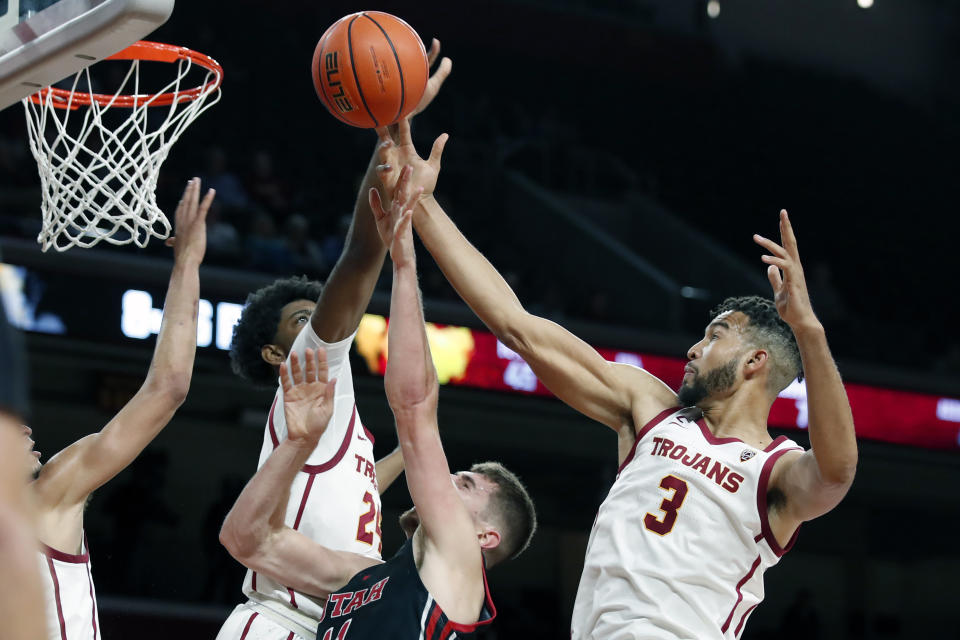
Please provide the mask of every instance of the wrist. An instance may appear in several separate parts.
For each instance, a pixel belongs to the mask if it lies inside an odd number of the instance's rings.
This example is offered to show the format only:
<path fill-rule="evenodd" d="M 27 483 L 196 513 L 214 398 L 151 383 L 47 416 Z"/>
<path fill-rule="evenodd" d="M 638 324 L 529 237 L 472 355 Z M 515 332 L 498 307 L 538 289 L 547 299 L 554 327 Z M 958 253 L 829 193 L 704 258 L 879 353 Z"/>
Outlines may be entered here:
<path fill-rule="evenodd" d="M 822 324 L 814 316 L 812 318 L 792 324 L 791 328 L 798 340 L 806 337 L 818 335 L 825 335 L 825 330 Z"/>
<path fill-rule="evenodd" d="M 316 438 L 308 436 L 296 436 L 288 434 L 287 440 L 288 446 L 299 454 L 305 454 L 307 457 L 315 449 L 319 441 L 319 437 Z"/>

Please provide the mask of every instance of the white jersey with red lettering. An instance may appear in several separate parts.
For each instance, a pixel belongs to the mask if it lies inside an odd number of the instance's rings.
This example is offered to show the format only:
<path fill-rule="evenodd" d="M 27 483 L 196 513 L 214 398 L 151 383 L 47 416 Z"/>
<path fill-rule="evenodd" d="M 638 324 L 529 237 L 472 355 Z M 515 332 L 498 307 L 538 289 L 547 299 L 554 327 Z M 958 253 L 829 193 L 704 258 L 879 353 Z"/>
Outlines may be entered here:
<path fill-rule="evenodd" d="M 285 521 L 287 525 L 328 548 L 356 553 L 379 559 L 381 555 L 381 508 L 375 473 L 372 436 L 362 424 L 355 403 L 349 352 L 354 336 L 332 344 L 323 342 L 308 322 L 291 347 L 303 359 L 305 348 L 326 348 L 330 378 L 337 378 L 333 417 L 310 458 L 292 483 Z M 287 622 L 283 628 L 277 627 L 276 637 L 285 640 L 290 632 L 300 633 L 304 628 L 313 630 L 323 611 L 325 602 L 293 590 L 249 569 L 242 588 L 254 609 L 238 607 L 221 629 L 218 638 L 222 640 L 239 639 L 233 630 L 249 629 L 246 624 L 253 611 L 261 611 L 260 617 L 281 623 Z M 287 435 L 283 406 L 282 389 L 278 388 L 268 416 L 258 468 L 263 465 L 274 449 Z"/>
<path fill-rule="evenodd" d="M 84 537 L 81 554 L 67 554 L 44 545 L 39 555 L 41 566 L 41 575 L 44 586 L 48 640 L 99 640 L 100 636 L 96 594 L 93 583 L 88 548 Z"/>
<path fill-rule="evenodd" d="M 782 549 L 771 532 L 767 516 L 767 486 L 773 465 L 784 453 L 801 448 L 782 435 L 761 451 L 738 439 L 713 437 L 697 408 L 665 410 L 638 432 L 634 446 L 600 508 L 590 536 L 572 618 L 571 636 L 573 640 L 694 639 L 731 639 L 739 637 L 748 616 L 764 597 L 762 574 L 792 546 L 797 534 Z"/>

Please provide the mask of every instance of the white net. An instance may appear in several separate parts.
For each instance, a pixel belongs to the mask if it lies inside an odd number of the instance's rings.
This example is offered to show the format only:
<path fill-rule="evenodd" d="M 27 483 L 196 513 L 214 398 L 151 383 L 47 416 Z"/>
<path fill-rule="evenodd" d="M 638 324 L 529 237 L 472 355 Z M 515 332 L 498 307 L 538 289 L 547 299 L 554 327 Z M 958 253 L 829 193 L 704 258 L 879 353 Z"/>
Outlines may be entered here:
<path fill-rule="evenodd" d="M 186 58 L 175 62 L 176 78 L 162 89 L 149 95 L 141 95 L 141 60 L 133 60 L 117 91 L 102 103 L 76 104 L 75 91 L 88 92 L 95 86 L 88 67 L 77 73 L 68 92 L 46 92 L 40 105 L 24 98 L 31 151 L 38 164 L 42 190 L 42 229 L 37 239 L 44 252 L 51 247 L 61 252 L 74 246 L 88 248 L 102 241 L 118 245 L 133 243 L 143 248 L 151 238 L 166 239 L 172 226 L 156 203 L 155 192 L 160 168 L 175 141 L 193 121 L 220 98 L 219 74 Z M 163 94 L 174 94 L 168 105 L 158 105 Z M 198 92 L 196 80 L 204 71 L 206 75 Z"/>

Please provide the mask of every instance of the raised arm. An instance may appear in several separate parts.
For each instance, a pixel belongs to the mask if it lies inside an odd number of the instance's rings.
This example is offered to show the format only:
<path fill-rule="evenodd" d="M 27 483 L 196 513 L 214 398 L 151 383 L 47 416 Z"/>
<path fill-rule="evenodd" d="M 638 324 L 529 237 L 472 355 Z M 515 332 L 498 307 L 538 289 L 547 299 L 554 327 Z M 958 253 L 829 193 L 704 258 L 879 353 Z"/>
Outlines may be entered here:
<path fill-rule="evenodd" d="M 355 331 L 368 305 L 381 271 L 386 250 L 377 232 L 376 226 L 367 195 L 370 189 L 381 187 L 377 169 L 379 150 L 376 150 L 369 164 L 358 194 L 350 227 L 348 231 L 343 251 L 326 282 L 311 318 L 313 329 L 323 342 L 333 343 L 345 339 Z M 428 82 L 424 95 L 413 114 L 421 113 L 434 99 L 451 70 L 452 64 L 449 58 L 443 58 Z M 431 67 L 439 57 L 440 43 L 434 38 L 427 58 Z"/>
<path fill-rule="evenodd" d="M 490 330 L 507 346 L 523 357 L 544 384 L 562 400 L 584 414 L 618 431 L 633 432 L 662 410 L 676 404 L 676 395 L 658 379 L 637 367 L 606 361 L 590 346 L 557 324 L 527 312 L 507 283 L 478 250 L 469 243 L 432 195 L 447 134 L 437 138 L 428 160 L 421 159 L 413 146 L 409 127 L 401 123 L 398 142 L 394 145 L 381 130 L 381 180 L 388 184 L 396 174 L 396 168 L 405 165 L 413 166 L 412 185 L 425 189 L 413 220 L 417 233 L 453 287 Z"/>
<path fill-rule="evenodd" d="M 206 239 L 205 217 L 215 194 L 211 189 L 200 202 L 200 180 L 195 178 L 188 183 L 176 212 L 175 221 L 176 237 L 167 241 L 174 249 L 174 263 L 164 307 L 163 317 L 152 360 L 144 383 L 133 397 L 100 432 L 86 436 L 57 454 L 44 467 L 34 486 L 42 523 L 47 520 L 45 514 L 67 510 L 76 512 L 90 494 L 130 464 L 167 424 L 186 397 L 191 380 L 196 344 L 199 295 L 199 267 L 205 253 Z M 42 537 L 54 527 L 41 525 Z"/>
<path fill-rule="evenodd" d="M 444 594 L 454 593 L 454 602 L 464 593 L 482 598 L 482 592 L 471 593 L 482 587 L 481 570 L 481 551 L 472 517 L 453 484 L 439 435 L 437 419 L 438 380 L 428 344 L 418 286 L 412 228 L 413 206 L 417 194 L 406 192 L 410 169 L 404 168 L 391 207 L 386 211 L 374 199 L 373 209 L 385 245 L 389 246 L 393 265 L 393 282 L 388 340 L 390 345 L 384 384 L 388 400 L 395 417 L 399 443 L 404 457 L 408 487 L 419 517 L 421 528 L 429 553 L 424 556 L 421 578 L 435 596 L 442 597 L 435 589 L 442 588 Z"/>
<path fill-rule="evenodd" d="M 786 497 L 785 507 L 779 517 L 786 538 L 802 522 L 824 514 L 836 506 L 846 494 L 854 478 L 858 457 L 854 425 L 849 402 L 839 373 L 829 350 L 823 326 L 816 317 L 811 306 L 794 233 L 786 211 L 780 211 L 781 245 L 759 235 L 754 236 L 755 241 L 771 253 L 762 258 L 768 265 L 768 277 L 773 288 L 778 312 L 796 335 L 806 383 L 811 450 L 784 458 L 775 469 L 771 478 L 771 485 L 779 488 Z"/>
<path fill-rule="evenodd" d="M 246 486 L 225 519 L 220 532 L 220 541 L 234 558 L 244 565 L 300 592 L 323 598 L 344 585 L 352 575 L 378 561 L 357 554 L 330 550 L 283 524 L 291 485 L 297 473 L 306 462 L 326 428 L 332 414 L 335 380 L 327 381 L 328 371 L 325 351 L 307 349 L 303 368 L 297 353 L 291 353 L 290 365 L 282 364 L 280 369 L 288 437 L 280 443 Z"/>

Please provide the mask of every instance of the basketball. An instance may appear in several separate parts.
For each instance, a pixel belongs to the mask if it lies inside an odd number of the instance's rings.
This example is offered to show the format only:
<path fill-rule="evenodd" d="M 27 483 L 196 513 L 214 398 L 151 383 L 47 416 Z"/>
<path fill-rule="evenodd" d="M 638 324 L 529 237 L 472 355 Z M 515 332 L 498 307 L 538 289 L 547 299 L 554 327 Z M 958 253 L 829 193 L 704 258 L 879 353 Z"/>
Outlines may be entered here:
<path fill-rule="evenodd" d="M 395 16 L 380 11 L 364 11 L 345 16 L 328 28 L 317 44 L 312 61 L 312 75 L 316 92 L 327 109 L 340 120 L 355 127 L 370 128 L 393 124 L 405 117 L 416 107 L 424 93 L 429 72 L 426 52 L 420 37 L 410 25 Z"/>

